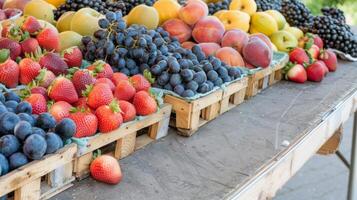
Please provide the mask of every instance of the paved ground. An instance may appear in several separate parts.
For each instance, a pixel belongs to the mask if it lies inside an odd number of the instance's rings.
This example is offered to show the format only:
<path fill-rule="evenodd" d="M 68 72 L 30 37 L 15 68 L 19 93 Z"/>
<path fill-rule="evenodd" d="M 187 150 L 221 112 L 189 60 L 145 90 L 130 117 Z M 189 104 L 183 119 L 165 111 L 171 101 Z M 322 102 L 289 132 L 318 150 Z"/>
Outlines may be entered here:
<path fill-rule="evenodd" d="M 336 155 L 325 156 L 317 155 L 305 164 L 305 165 L 278 193 L 274 200 L 302 200 L 300 199 L 309 200 L 342 200 L 347 198 L 348 174 L 348 170 L 339 159 Z M 349 160 L 352 135 L 352 125 L 353 121 L 351 118 L 344 126 L 344 134 L 340 149 Z"/>

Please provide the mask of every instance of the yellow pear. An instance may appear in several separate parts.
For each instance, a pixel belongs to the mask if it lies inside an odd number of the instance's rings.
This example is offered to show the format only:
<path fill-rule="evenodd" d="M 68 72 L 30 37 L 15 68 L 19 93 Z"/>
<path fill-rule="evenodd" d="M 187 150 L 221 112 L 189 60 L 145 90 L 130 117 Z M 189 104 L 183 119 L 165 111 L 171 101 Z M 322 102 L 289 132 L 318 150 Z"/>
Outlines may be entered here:
<path fill-rule="evenodd" d="M 155 8 L 141 4 L 132 9 L 128 15 L 127 19 L 127 23 L 128 25 L 137 24 L 145 26 L 149 29 L 154 29 L 158 27 L 159 23 L 159 15 Z"/>
<path fill-rule="evenodd" d="M 278 11 L 274 10 L 268 10 L 264 12 L 266 13 L 273 17 L 276 21 L 278 25 L 278 29 L 281 30 L 285 27 L 286 21 L 285 17 Z"/>
<path fill-rule="evenodd" d="M 72 18 L 71 23 L 71 30 L 76 32 L 83 36 L 91 36 L 93 35 L 95 31 L 99 30 L 100 28 L 98 24 L 99 19 L 104 17 L 104 16 L 95 10 L 91 8 L 86 7 L 81 9 L 76 12 Z"/>
<path fill-rule="evenodd" d="M 304 35 L 303 31 L 296 27 L 288 27 L 283 30 L 287 31 L 295 36 L 297 39 L 298 40 L 304 36 Z"/>
<path fill-rule="evenodd" d="M 239 29 L 245 32 L 248 32 L 249 28 L 250 18 L 249 14 L 246 13 L 241 11 L 231 10 L 218 15 L 220 20 L 224 25 L 226 31 L 234 29 Z"/>
<path fill-rule="evenodd" d="M 67 31 L 71 30 L 71 23 L 72 19 L 75 14 L 75 12 L 73 11 L 68 11 L 66 12 L 60 16 L 60 17 L 57 22 L 56 26 L 59 32 Z"/>
<path fill-rule="evenodd" d="M 82 36 L 79 34 L 73 31 L 64 31 L 59 34 L 60 42 L 60 51 L 62 51 L 70 47 L 77 46 L 79 46 L 81 43 Z"/>
<path fill-rule="evenodd" d="M 258 13 L 254 13 L 251 17 L 251 25 L 255 31 L 262 33 L 268 36 L 272 35 L 273 33 L 278 31 L 278 25 L 274 18 L 268 14 L 264 12 L 256 12 Z"/>
<path fill-rule="evenodd" d="M 234 0 L 230 3 L 229 8 L 231 10 L 239 10 L 248 13 L 250 15 L 254 14 L 257 10 L 257 6 L 255 2 L 255 0 Z"/>
<path fill-rule="evenodd" d="M 157 11 L 159 15 L 159 24 L 161 24 L 170 19 L 177 18 L 178 18 L 179 10 L 182 7 L 174 0 L 157 0 L 153 6 Z"/>

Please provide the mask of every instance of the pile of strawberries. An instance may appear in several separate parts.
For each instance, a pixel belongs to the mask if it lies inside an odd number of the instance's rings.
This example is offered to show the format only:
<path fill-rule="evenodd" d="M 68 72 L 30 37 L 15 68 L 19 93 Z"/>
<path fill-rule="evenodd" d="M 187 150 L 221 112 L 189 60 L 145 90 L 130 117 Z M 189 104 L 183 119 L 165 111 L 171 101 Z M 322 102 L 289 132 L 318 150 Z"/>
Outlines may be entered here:
<path fill-rule="evenodd" d="M 37 19 L 31 16 L 27 16 L 21 25 L 19 26 L 14 23 L 5 26 L 2 32 L 2 38 L 0 38 L 0 49 L 8 50 L 10 55 L 6 51 L 2 51 L 0 62 L 0 82 L 9 88 L 13 88 L 21 84 L 28 84 L 38 77 L 41 69 L 47 69 L 54 75 L 66 74 L 68 69 L 75 66 L 80 67 L 82 63 L 82 54 L 78 47 L 72 47 L 61 52 L 58 52 L 60 48 L 60 41 L 58 31 L 52 28 L 43 28 Z"/>
<path fill-rule="evenodd" d="M 289 54 L 289 59 L 290 61 L 284 69 L 286 79 L 299 83 L 303 83 L 307 81 L 320 82 L 326 76 L 328 72 L 332 72 L 336 71 L 337 65 L 337 58 L 334 52 L 328 49 L 323 49 L 324 44 L 322 40 L 319 36 L 310 34 L 306 34 L 299 42 L 299 47 L 292 49 Z"/>

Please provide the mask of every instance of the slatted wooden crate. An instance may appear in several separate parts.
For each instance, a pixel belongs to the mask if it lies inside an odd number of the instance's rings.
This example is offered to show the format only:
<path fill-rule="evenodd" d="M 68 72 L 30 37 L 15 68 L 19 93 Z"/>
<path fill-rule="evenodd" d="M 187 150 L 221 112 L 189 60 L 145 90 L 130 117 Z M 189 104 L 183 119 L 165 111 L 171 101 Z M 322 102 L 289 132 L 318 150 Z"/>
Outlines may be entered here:
<path fill-rule="evenodd" d="M 165 95 L 164 102 L 172 105 L 173 114 L 171 118 L 170 125 L 177 128 L 179 132 L 177 133 L 183 136 L 190 136 L 194 134 L 199 128 L 208 122 L 214 119 L 221 114 L 233 108 L 243 102 L 247 85 L 247 78 L 245 77 L 232 83 L 223 89 L 219 89 L 207 95 L 197 99 L 193 100 L 188 100 L 177 97 L 169 94 Z"/>
<path fill-rule="evenodd" d="M 167 135 L 172 106 L 168 104 L 164 104 L 157 112 L 142 119 L 124 124 L 117 130 L 104 134 L 100 134 L 90 139 L 84 148 L 80 148 L 75 159 L 74 166 L 74 170 L 76 178 L 81 179 L 87 177 L 89 174 L 89 167 L 92 160 L 93 154 L 96 150 L 103 150 L 103 153 L 112 154 L 116 159 L 121 159 L 129 155 L 135 151 L 154 141 Z M 138 134 L 139 130 L 141 132 L 146 132 L 146 134 Z"/>
<path fill-rule="evenodd" d="M 273 65 L 264 69 L 259 70 L 254 72 L 247 77 L 249 77 L 248 81 L 248 85 L 246 93 L 245 99 L 248 99 L 256 95 L 261 91 L 274 84 L 280 81 L 283 77 L 283 72 L 282 74 L 283 69 L 289 60 L 289 58 L 286 54 L 279 52 L 281 53 L 275 53 L 275 60 Z"/>
<path fill-rule="evenodd" d="M 72 182 L 74 181 L 73 172 L 73 159 L 77 151 L 77 144 L 69 144 L 54 154 L 47 155 L 41 160 L 34 161 L 5 175 L 0 177 L 0 196 L 8 195 L 10 196 L 13 191 L 13 200 L 29 200 L 48 199 L 57 194 L 72 186 Z"/>

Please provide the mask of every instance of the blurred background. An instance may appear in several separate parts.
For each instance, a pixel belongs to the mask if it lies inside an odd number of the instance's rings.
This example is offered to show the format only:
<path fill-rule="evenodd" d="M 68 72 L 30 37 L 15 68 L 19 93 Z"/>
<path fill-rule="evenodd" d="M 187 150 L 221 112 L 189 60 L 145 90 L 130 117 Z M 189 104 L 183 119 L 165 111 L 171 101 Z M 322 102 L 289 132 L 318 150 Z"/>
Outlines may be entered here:
<path fill-rule="evenodd" d="M 353 25 L 357 25 L 357 1 L 355 0 L 302 0 L 309 8 L 312 12 L 313 14 L 317 15 L 321 14 L 320 9 L 325 6 L 333 6 L 337 7 L 345 12 L 346 19 L 348 24 Z"/>

